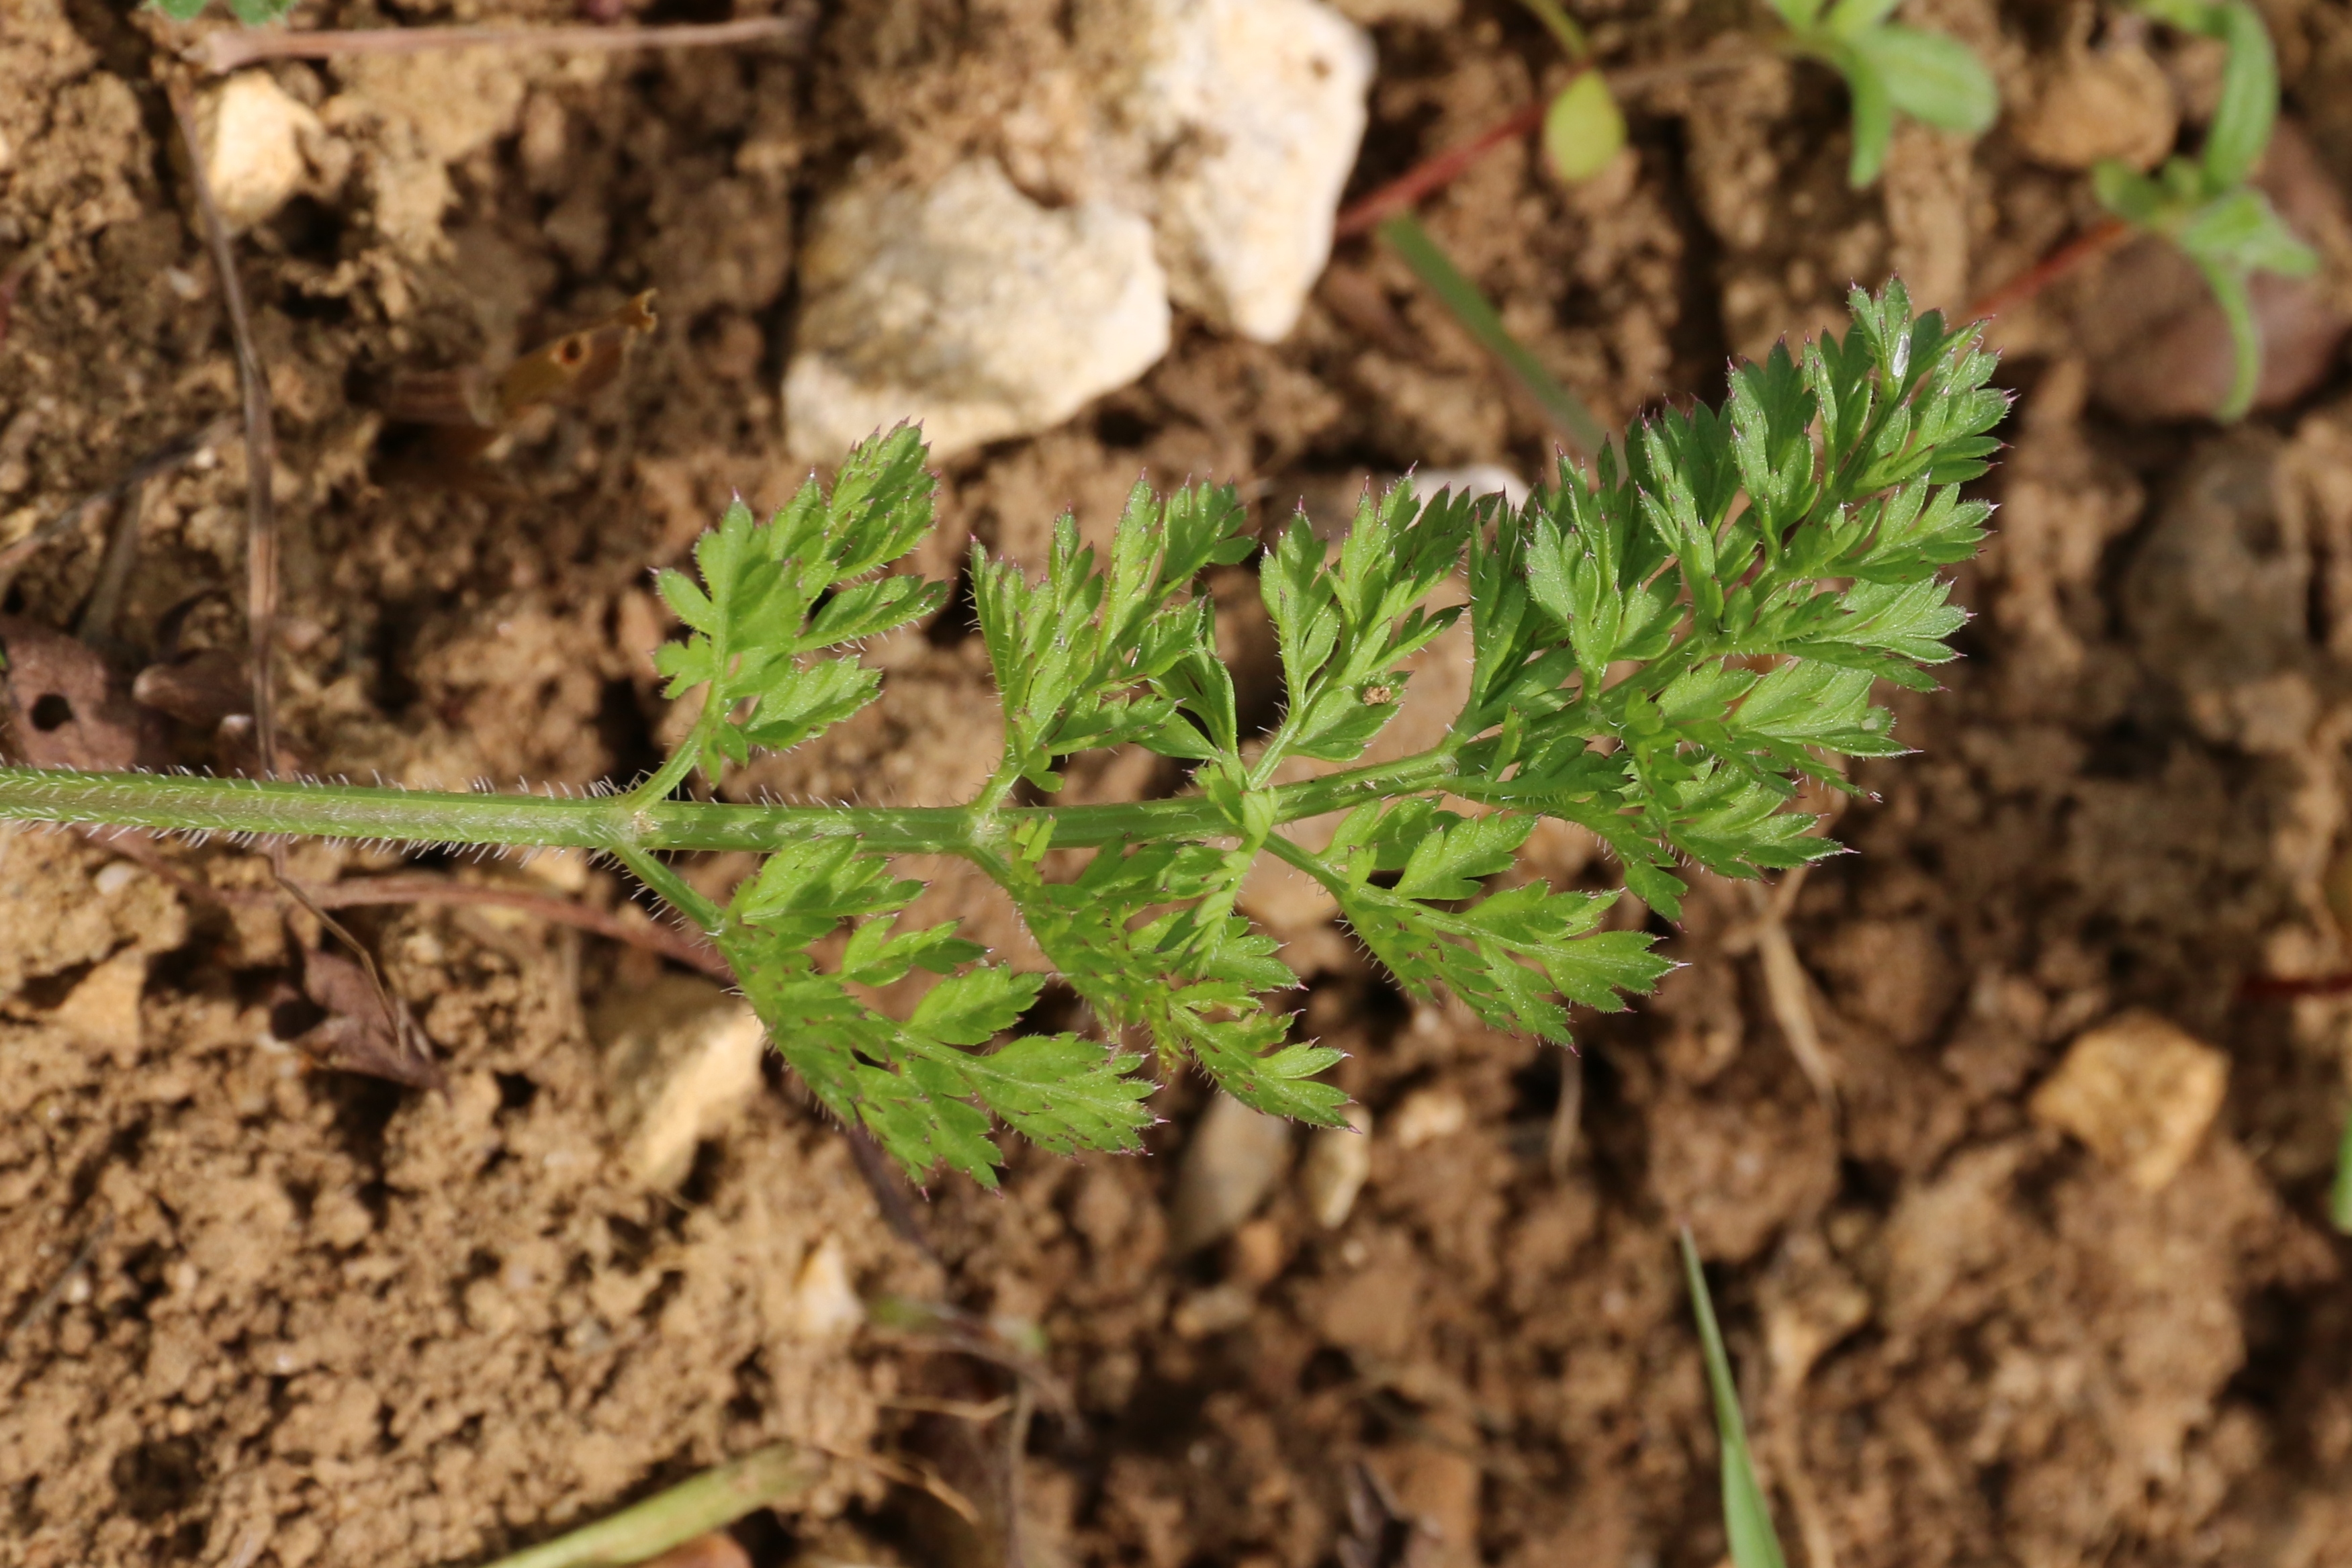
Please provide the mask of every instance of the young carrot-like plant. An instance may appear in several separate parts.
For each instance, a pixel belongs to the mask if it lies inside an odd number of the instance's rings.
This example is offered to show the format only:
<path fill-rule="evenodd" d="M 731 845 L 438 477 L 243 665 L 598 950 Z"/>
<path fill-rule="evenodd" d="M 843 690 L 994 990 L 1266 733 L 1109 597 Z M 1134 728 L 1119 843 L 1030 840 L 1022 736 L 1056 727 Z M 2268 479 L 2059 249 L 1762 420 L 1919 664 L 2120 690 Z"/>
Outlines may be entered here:
<path fill-rule="evenodd" d="M 701 694 L 693 729 L 657 773 L 625 794 L 579 799 L 0 768 L 0 817 L 180 831 L 603 851 L 622 862 L 724 953 L 780 1053 L 837 1116 L 864 1125 L 912 1174 L 946 1165 L 992 1185 L 1000 1161 L 991 1118 L 1052 1149 L 1133 1147 L 1150 1120 L 1141 1043 L 1260 1110 L 1336 1125 L 1344 1097 L 1318 1076 L 1338 1058 L 1261 999 L 1298 985 L 1273 943 L 1234 912 L 1244 875 L 1270 854 L 1323 884 L 1362 944 L 1412 993 L 1448 990 L 1494 1026 L 1564 1041 L 1570 1003 L 1612 1009 L 1664 973 L 1648 935 L 1600 928 L 1612 896 L 1528 884 L 1488 891 L 1542 816 L 1584 825 L 1616 852 L 1631 892 L 1672 918 L 1685 862 L 1734 876 L 1799 865 L 1832 850 L 1792 800 L 1806 778 L 1844 788 L 1836 759 L 1898 753 L 1874 681 L 1924 688 L 1963 619 L 1937 570 L 1976 551 L 1988 509 L 1958 490 L 1985 469 L 2006 404 L 1973 329 L 1917 318 L 1895 283 L 1876 298 L 1854 292 L 1853 329 L 1738 371 L 1727 410 L 1664 413 L 1584 473 L 1569 464 L 1522 508 L 1398 486 L 1364 502 L 1336 554 L 1300 518 L 1261 549 L 1232 488 L 1136 489 L 1103 557 L 1063 518 L 1042 580 L 974 550 L 973 601 L 1003 712 L 1002 759 L 973 800 L 940 809 L 750 805 L 674 799 L 695 771 L 714 781 L 755 751 L 799 745 L 875 699 L 881 679 L 855 644 L 936 611 L 943 587 L 889 570 L 932 527 L 932 485 L 918 434 L 903 428 L 861 445 L 827 492 L 813 481 L 765 523 L 738 504 L 696 549 L 699 580 L 668 571 L 660 585 L 687 633 L 659 655 L 673 697 Z M 1088 1004 L 1102 1038 L 1020 1030 L 1046 978 L 996 964 L 948 924 L 913 928 L 901 918 L 921 886 L 891 870 L 900 853 L 960 855 L 1006 891 L 1057 974 Z M 1271 734 L 1244 734 L 1199 573 L 1254 558 L 1279 648 L 1286 706 Z M 1436 746 L 1395 762 L 1359 761 L 1396 713 L 1415 657 L 1465 613 L 1472 652 L 1466 700 Z M 1193 765 L 1192 790 L 1173 800 L 1055 805 L 1068 756 L 1132 743 Z M 664 857 L 705 849 L 759 851 L 765 862 L 722 904 L 694 889 Z M 867 996 L 920 968 L 940 977 L 900 1019 Z M 1321 848 L 1285 826 L 1332 814 L 1339 826 Z M 1467 574 L 1466 607 L 1427 603 L 1457 570 Z M 1334 770 L 1277 783 L 1301 758 Z"/>

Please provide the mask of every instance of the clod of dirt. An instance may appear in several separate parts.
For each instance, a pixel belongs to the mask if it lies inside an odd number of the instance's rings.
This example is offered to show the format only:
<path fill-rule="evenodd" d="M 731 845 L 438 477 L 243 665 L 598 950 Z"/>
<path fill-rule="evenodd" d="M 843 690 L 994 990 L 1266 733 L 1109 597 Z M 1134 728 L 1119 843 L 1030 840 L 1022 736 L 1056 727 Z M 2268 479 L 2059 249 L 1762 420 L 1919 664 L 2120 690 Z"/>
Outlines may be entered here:
<path fill-rule="evenodd" d="M 2190 721 L 2210 739 L 2268 754 L 2290 752 L 2302 744 L 2318 716 L 2308 609 L 2315 568 L 2310 522 L 2290 500 L 2283 443 L 2264 433 L 2245 429 L 2209 444 L 2191 460 L 2128 566 L 2123 583 L 2126 617 L 2148 664 L 2176 684 Z"/>
<path fill-rule="evenodd" d="M 199 109 L 205 174 L 225 222 L 234 230 L 247 229 L 271 217 L 311 179 L 304 151 L 306 140 L 323 135 L 323 127 L 310 109 L 284 92 L 266 72 L 249 71 L 237 74 L 205 98 Z"/>
<path fill-rule="evenodd" d="M 2071 1134 L 2144 1190 L 2155 1192 L 2169 1185 L 2191 1157 L 2221 1104 L 2228 1082 L 2228 1058 L 2155 1014 L 2133 1011 L 2078 1037 L 2055 1072 L 2034 1093 L 2028 1105 L 2035 1120 Z"/>
<path fill-rule="evenodd" d="M 1350 1107 L 1351 1128 L 1322 1128 L 1313 1133 L 1299 1176 L 1309 1211 L 1325 1229 L 1336 1229 L 1346 1222 L 1370 1172 L 1370 1138 L 1374 1120 L 1368 1107 Z"/>
<path fill-rule="evenodd" d="M 592 1032 L 602 1047 L 604 1075 L 611 1093 L 612 1124 L 625 1143 L 624 1165 L 634 1178 L 651 1188 L 673 1187 L 688 1175 L 699 1142 L 720 1132 L 759 1087 L 762 1030 L 749 1006 L 706 978 L 665 975 L 645 988 L 618 988 L 592 1019 Z"/>
<path fill-rule="evenodd" d="M 2061 54 L 2032 71 L 2031 91 L 2007 109 L 2007 132 L 2029 157 L 2052 168 L 2084 171 L 2102 161 L 2115 158 L 2142 172 L 2153 167 L 2171 151 L 2178 134 L 2179 114 L 2170 82 L 2137 37 L 2113 38 L 2094 48 L 2084 36 L 2094 16 L 2089 6 L 2077 10 L 2078 24 Z"/>
<path fill-rule="evenodd" d="M 2092 284 L 2096 297 L 2077 321 L 2084 340 L 2094 348 L 2094 392 L 2103 404 L 2124 417 L 2160 422 L 2209 416 L 2223 403 L 2234 377 L 2234 351 L 2225 319 L 2194 266 L 2170 243 L 2150 236 L 2136 241 L 2113 257 Z M 2286 406 L 2313 390 L 2333 364 L 2348 324 L 2322 276 L 2300 279 L 2265 273 L 2252 277 L 2248 287 L 2263 357 L 2252 406 L 2257 411 Z M 2328 256 L 2352 253 L 2352 222 L 2343 195 L 2297 127 L 2282 120 L 2253 182 L 2268 194 L 2288 227 Z"/>
<path fill-rule="evenodd" d="M 152 726 L 133 705 L 124 684 L 96 652 L 70 636 L 19 617 L 0 615 L 0 656 L 5 660 L 5 699 L 13 753 L 36 767 L 120 771 L 135 766 L 152 751 Z"/>
<path fill-rule="evenodd" d="M 134 946 L 126 948 L 100 963 L 85 975 L 48 1017 L 48 1021 L 79 1042 L 99 1051 L 119 1065 L 127 1066 L 137 1061 L 143 1041 L 141 1003 L 149 968 L 149 955 Z"/>
<path fill-rule="evenodd" d="M 1398 1109 L 1391 1125 L 1391 1134 L 1400 1148 L 1410 1151 L 1460 1132 L 1468 1121 L 1468 1107 L 1459 1093 L 1448 1087 L 1433 1087 L 1414 1092 Z"/>
<path fill-rule="evenodd" d="M 1171 327 L 1166 278 L 1155 256 L 1151 225 L 1133 214 L 1098 200 L 1052 211 L 1024 196 L 992 159 L 973 158 L 919 192 L 868 179 L 835 194 L 818 213 L 800 263 L 803 300 L 796 351 L 782 383 L 790 448 L 800 461 L 836 461 L 859 439 L 907 418 L 920 420 L 934 458 L 1059 423 L 1093 398 L 1132 381 L 1167 352 Z"/>
<path fill-rule="evenodd" d="M 1285 1120 L 1259 1113 L 1221 1093 L 1202 1116 L 1187 1145 L 1170 1213 L 1171 1252 L 1184 1255 L 1224 1239 L 1255 1210 L 1287 1170 L 1291 1150 L 1291 1125 Z"/>
<path fill-rule="evenodd" d="M 1229 1281 L 1192 1292 L 1181 1301 L 1171 1314 L 1170 1325 L 1180 1339 L 1199 1340 L 1239 1327 L 1249 1321 L 1256 1310 L 1255 1293 L 1241 1282 Z"/>
<path fill-rule="evenodd" d="M 1176 300 L 1261 342 L 1287 337 L 1329 255 L 1333 217 L 1366 126 L 1366 99 L 1375 65 L 1371 43 L 1357 26 L 1319 0 L 1113 0 L 1095 6 L 1088 23 L 1129 50 L 1128 84 L 1114 112 L 1142 135 L 1146 164 L 1160 171 L 1155 191 L 1160 249 Z"/>
<path fill-rule="evenodd" d="M 1795 1231 L 1784 1240 L 1762 1281 L 1761 1298 L 1767 1342 L 1775 1380 L 1781 1388 L 1792 1389 L 1801 1385 L 1822 1355 L 1869 1320 L 1872 1304 L 1868 1291 L 1844 1270 L 1817 1230 Z"/>

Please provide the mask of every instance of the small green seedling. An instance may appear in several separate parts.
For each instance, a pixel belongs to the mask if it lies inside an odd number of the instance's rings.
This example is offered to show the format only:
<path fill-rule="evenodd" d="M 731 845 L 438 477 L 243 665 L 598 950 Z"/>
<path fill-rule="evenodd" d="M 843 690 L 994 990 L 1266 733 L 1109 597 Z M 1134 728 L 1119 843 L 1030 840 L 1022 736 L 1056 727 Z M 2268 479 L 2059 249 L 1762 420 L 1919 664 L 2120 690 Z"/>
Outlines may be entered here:
<path fill-rule="evenodd" d="M 1547 162 L 1560 179 L 1573 184 L 1592 178 L 1606 167 L 1626 142 L 1627 129 L 1623 115 L 1603 76 L 1593 67 L 1589 39 L 1556 0 L 1522 0 L 1523 5 L 1541 22 L 1578 69 L 1568 84 L 1549 101 L 1542 122 L 1541 144 Z"/>
<path fill-rule="evenodd" d="M 1753 1464 L 1733 1375 L 1711 1301 L 1701 1262 L 1688 1228 L 1682 1228 L 1678 1241 L 1701 1341 L 1718 1432 L 1723 1506 L 1730 1559 L 1735 1568 L 1785 1568 L 1785 1559 L 1771 1523 L 1769 1505 Z"/>
<path fill-rule="evenodd" d="M 299 0 L 226 0 L 229 9 L 238 22 L 247 26 L 263 26 L 281 21 Z M 152 7 L 174 20 L 184 22 L 193 20 L 205 10 L 211 0 L 148 0 Z"/>
<path fill-rule="evenodd" d="M 2345 1131 L 2340 1141 L 2337 1166 L 2330 1201 L 2330 1218 L 2336 1228 L 2344 1234 L 2352 1234 L 2352 1116 L 2347 1116 Z"/>
<path fill-rule="evenodd" d="M 1895 116 L 1899 113 L 1937 128 L 1974 136 L 1989 129 L 1999 113 L 1999 92 L 1988 69 L 1965 45 L 1948 36 L 1886 21 L 1898 0 L 1771 0 L 1790 31 L 1781 47 L 1789 52 L 1824 62 L 1844 78 L 1850 92 L 1853 143 L 1848 179 L 1858 189 L 1877 180 L 1891 143 Z"/>
<path fill-rule="evenodd" d="M 1662 413 L 1585 473 L 1568 463 L 1524 507 L 1397 486 L 1365 499 L 1336 555 L 1301 517 L 1261 549 L 1231 487 L 1191 486 L 1163 499 L 1139 485 L 1103 557 L 1063 517 L 1042 580 L 974 550 L 970 581 L 1003 718 L 1002 759 L 971 801 L 932 809 L 726 804 L 672 798 L 697 770 L 715 784 L 754 752 L 800 745 L 873 701 L 882 680 L 856 646 L 937 610 L 946 587 L 887 570 L 931 530 L 933 486 L 917 433 L 904 428 L 862 444 L 827 493 L 814 481 L 765 523 L 738 503 L 696 549 L 700 580 L 667 571 L 659 588 L 688 630 L 659 655 L 672 696 L 696 703 L 693 728 L 654 777 L 617 796 L 427 793 L 348 785 L 0 768 L 0 817 L 172 831 L 599 851 L 618 859 L 719 948 L 784 1060 L 835 1114 L 865 1126 L 912 1174 L 944 1164 L 992 1186 L 1001 1159 L 991 1117 L 1051 1150 L 1134 1148 L 1151 1118 L 1141 1044 L 1259 1110 L 1336 1126 L 1345 1097 L 1319 1076 L 1339 1059 L 1265 999 L 1301 982 L 1234 907 L 1246 873 L 1268 854 L 1323 885 L 1366 948 L 1413 995 L 1448 991 L 1493 1027 L 1565 1041 L 1570 1004 L 1615 1009 L 1666 970 L 1645 933 L 1601 928 L 1612 895 L 1490 883 L 1545 816 L 1585 826 L 1617 853 L 1632 893 L 1674 918 L 1685 862 L 1738 877 L 1804 863 L 1833 851 L 1793 800 L 1805 779 L 1844 789 L 1838 758 L 1899 754 L 1875 682 L 1925 689 L 1963 619 L 1938 571 L 1978 550 L 1989 508 L 1958 490 L 1985 469 L 2006 404 L 1972 328 L 1951 329 L 1891 284 L 1878 298 L 1854 291 L 1852 329 L 1738 371 L 1727 410 Z M 915 927 L 901 918 L 924 884 L 892 872 L 898 854 L 961 856 L 1006 892 L 1052 968 L 1088 1007 L 1097 1035 L 1023 1030 L 1048 977 L 993 963 L 950 923 Z M 1244 733 L 1201 572 L 1254 558 L 1278 650 L 1286 704 L 1271 734 Z M 1416 656 L 1460 621 L 1469 635 L 1462 706 L 1434 745 L 1395 761 L 1360 760 L 1396 715 Z M 1134 803 L 1055 804 L 1069 756 L 1129 745 L 1192 764 L 1189 793 Z M 726 849 L 766 859 L 723 903 L 692 887 L 664 855 Z M 873 998 L 919 969 L 940 977 L 898 1017 Z M 1337 821 L 1328 843 L 1281 830 L 1312 817 Z M 1429 602 L 1459 572 L 1467 605 Z"/>
<path fill-rule="evenodd" d="M 2244 0 L 2140 0 L 2138 10 L 2179 28 L 2221 40 L 2228 49 L 2219 104 L 2197 159 L 2174 155 L 2151 178 L 2116 161 L 2102 162 L 2092 172 L 2101 204 L 2120 219 L 2174 243 L 2200 271 L 2230 326 L 2235 361 L 2231 387 L 2217 416 L 2230 422 L 2247 413 L 2259 383 L 2262 363 L 2260 339 L 2247 286 L 2256 271 L 2305 277 L 2316 270 L 2319 256 L 2288 230 L 2263 193 L 2247 183 L 2268 145 L 2278 110 L 2279 87 L 2274 50 L 2260 13 Z"/>

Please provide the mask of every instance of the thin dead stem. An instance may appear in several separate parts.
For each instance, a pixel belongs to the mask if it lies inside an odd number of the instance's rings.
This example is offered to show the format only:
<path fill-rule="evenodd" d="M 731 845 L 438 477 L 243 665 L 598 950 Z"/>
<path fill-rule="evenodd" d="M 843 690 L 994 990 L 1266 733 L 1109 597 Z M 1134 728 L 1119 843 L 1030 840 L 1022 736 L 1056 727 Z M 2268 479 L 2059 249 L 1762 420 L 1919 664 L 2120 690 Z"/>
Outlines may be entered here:
<path fill-rule="evenodd" d="M 24 538 L 0 549 L 0 584 L 42 547 L 79 527 L 89 515 L 155 477 L 188 463 L 236 433 L 235 419 L 224 417 L 177 439 L 138 462 L 110 485 L 80 499 Z"/>
<path fill-rule="evenodd" d="M 243 395 L 248 486 L 247 568 L 247 614 L 251 650 L 255 732 L 262 776 L 274 779 L 277 766 L 273 657 L 278 595 L 278 545 L 272 480 L 275 456 L 274 428 L 268 390 L 253 338 L 250 317 L 228 233 L 209 184 L 193 99 L 185 83 L 175 78 L 168 84 L 169 98 L 189 161 L 191 183 L 211 256 L 221 282 L 235 345 Z"/>
<path fill-rule="evenodd" d="M 301 883 L 299 896 L 322 910 L 413 904 L 502 907 L 652 952 L 722 980 L 732 980 L 732 974 L 717 950 L 678 931 L 657 924 L 639 925 L 560 895 L 462 882 L 426 874 L 361 878 L 331 883 Z M 189 875 L 160 853 L 144 835 L 92 832 L 87 836 L 103 848 L 135 862 L 192 896 L 231 906 L 270 906 L 281 902 L 277 893 L 268 889 L 219 887 Z"/>
<path fill-rule="evenodd" d="M 404 27 L 284 33 L 238 27 L 210 32 L 184 51 L 184 57 L 211 75 L 222 75 L 265 60 L 319 59 L 367 55 L 402 55 L 452 48 L 478 47 L 585 52 L 718 46 L 771 40 L 802 43 L 811 27 L 807 16 L 799 15 L 741 19 L 721 23 L 656 26 L 519 27 Z"/>
<path fill-rule="evenodd" d="M 1759 883 L 1742 883 L 1754 913 L 1754 919 L 1721 943 L 1724 952 L 1734 954 L 1752 949 L 1759 961 L 1769 1007 L 1796 1061 L 1817 1095 L 1826 1103 L 1835 1103 L 1837 1071 L 1823 1040 L 1812 1004 L 1811 986 L 1784 925 L 1811 867 L 1801 865 L 1784 874 L 1778 883 L 1769 888 Z"/>

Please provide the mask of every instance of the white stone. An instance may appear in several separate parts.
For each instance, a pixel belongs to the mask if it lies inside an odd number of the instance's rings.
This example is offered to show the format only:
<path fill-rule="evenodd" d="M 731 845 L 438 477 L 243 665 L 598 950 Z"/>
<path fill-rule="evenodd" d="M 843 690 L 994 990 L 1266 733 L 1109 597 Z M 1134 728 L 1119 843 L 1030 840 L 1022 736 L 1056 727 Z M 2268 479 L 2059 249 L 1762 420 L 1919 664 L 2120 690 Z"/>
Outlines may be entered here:
<path fill-rule="evenodd" d="M 235 75 L 205 100 L 200 116 L 205 131 L 205 175 L 225 223 L 233 229 L 245 229 L 268 219 L 309 183 L 310 170 L 303 149 L 306 139 L 321 134 L 320 119 L 306 106 L 285 93 L 265 72 L 250 71 Z"/>
<path fill-rule="evenodd" d="M 820 1342 L 847 1338 L 865 1322 L 865 1309 L 850 1278 L 845 1254 L 837 1237 L 827 1235 L 808 1255 L 797 1275 L 793 1294 L 791 1312 L 793 1331 L 803 1340 Z"/>
<path fill-rule="evenodd" d="M 961 163 L 927 190 L 852 183 L 820 210 L 800 258 L 804 303 L 783 387 L 790 450 L 802 462 L 835 461 L 866 435 L 907 419 L 919 420 L 935 457 L 1058 424 L 1093 398 L 1133 381 L 1168 350 L 1171 325 L 1166 283 L 1146 220 L 1100 201 L 1048 210 L 1020 193 L 992 159 Z"/>
<path fill-rule="evenodd" d="M 1366 33 L 1321 0 L 1097 0 L 1092 24 L 1121 42 L 1130 64 L 1117 88 L 1117 112 L 1149 143 L 1162 258 L 1175 299 L 1253 339 L 1272 343 L 1288 335 L 1329 256 L 1335 212 L 1364 132 L 1375 52 Z"/>
<path fill-rule="evenodd" d="M 1360 1105 L 1349 1107 L 1349 1128 L 1321 1127 L 1312 1134 L 1300 1176 L 1309 1211 L 1325 1229 L 1336 1229 L 1346 1222 L 1370 1173 L 1370 1136 L 1374 1121 L 1369 1109 Z"/>
<path fill-rule="evenodd" d="M 1169 1223 L 1171 1251 L 1181 1257 L 1223 1239 L 1253 1214 L 1289 1169 L 1293 1124 L 1279 1117 L 1265 1114 L 1221 1093 L 1215 1097 L 1192 1131 L 1180 1169 Z"/>
<path fill-rule="evenodd" d="M 748 1004 L 707 979 L 667 975 L 649 986 L 609 998 L 592 1020 L 592 1031 L 601 1044 L 613 1125 L 624 1141 L 624 1162 L 632 1178 L 649 1187 L 672 1187 L 688 1174 L 699 1142 L 720 1133 L 760 1091 L 763 1030 Z"/>

